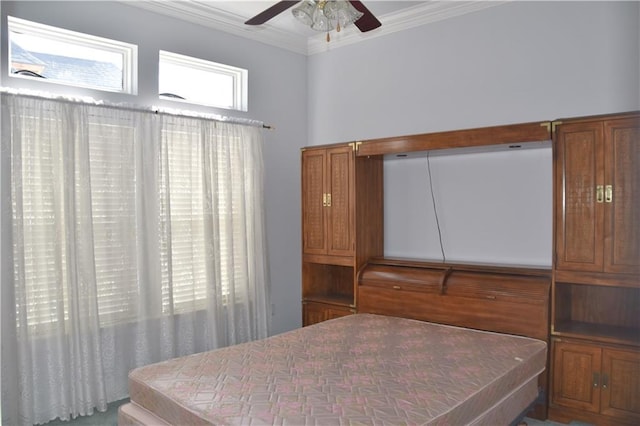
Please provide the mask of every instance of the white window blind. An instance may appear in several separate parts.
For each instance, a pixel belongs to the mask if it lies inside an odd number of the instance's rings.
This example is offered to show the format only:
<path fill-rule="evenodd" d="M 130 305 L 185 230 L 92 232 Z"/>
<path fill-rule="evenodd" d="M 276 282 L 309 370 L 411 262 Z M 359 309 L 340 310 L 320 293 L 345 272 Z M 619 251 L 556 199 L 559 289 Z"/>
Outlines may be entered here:
<path fill-rule="evenodd" d="M 56 223 L 54 212 L 55 204 L 54 194 L 58 191 L 53 184 L 53 180 L 42 178 L 53 175 L 55 169 L 54 162 L 60 161 L 60 152 L 55 152 L 57 129 L 60 124 L 57 120 L 44 117 L 37 119 L 29 114 L 22 117 L 22 125 L 33 130 L 22 134 L 22 161 L 12 164 L 13 169 L 20 167 L 22 188 L 12 187 L 14 235 L 20 235 L 19 227 L 23 229 L 24 261 L 24 270 L 14 269 L 14 276 L 23 275 L 26 285 L 16 289 L 16 298 L 27 303 L 16 303 L 18 326 L 35 325 L 45 325 L 65 318 L 65 308 L 64 304 L 66 288 L 56 288 L 55 283 L 65 279 L 67 269 L 62 253 L 65 249 L 64 241 L 61 245 L 51 244 L 51 237 L 57 235 L 60 223 Z M 20 324 L 25 314 L 28 324 Z M 26 312 L 20 311 L 26 307 Z"/>
<path fill-rule="evenodd" d="M 214 156 L 215 180 L 203 173 L 202 130 L 194 126 L 162 130 L 165 149 L 158 181 L 159 225 L 163 230 L 159 235 L 161 278 L 161 313 L 176 314 L 204 309 L 212 280 L 219 280 L 220 296 L 226 301 L 232 280 L 246 279 L 245 266 L 233 259 L 234 255 L 242 258 L 245 248 L 238 245 L 245 231 L 243 221 L 236 218 L 237 208 L 242 202 L 242 165 L 229 163 L 225 155 Z M 127 121 L 111 121 L 107 123 L 90 122 L 88 126 L 91 209 L 93 233 L 93 244 L 100 324 L 104 326 L 133 320 L 139 315 L 140 292 L 136 200 L 136 168 L 134 152 L 138 130 Z M 60 120 L 55 118 L 47 120 L 23 117 L 25 129 L 38 129 L 24 132 L 22 146 L 22 188 L 19 195 L 14 191 L 14 226 L 24 226 L 25 270 L 14 272 L 24 274 L 26 281 L 20 296 L 27 298 L 27 324 L 46 331 L 45 324 L 68 319 L 67 256 L 67 230 L 56 209 L 68 208 L 62 200 L 64 189 L 54 187 L 53 173 L 64 169 L 60 138 Z M 228 194 L 226 187 L 230 185 L 238 190 L 215 200 L 212 206 L 204 197 L 205 178 L 223 194 Z M 217 277 L 211 276 L 212 262 L 219 262 L 220 271 Z M 18 195 L 22 198 L 23 212 L 19 212 L 15 203 Z M 217 237 L 213 247 L 210 234 L 215 227 Z"/>
<path fill-rule="evenodd" d="M 246 282 L 248 280 L 246 263 L 247 241 L 243 236 L 248 232 L 247 225 L 243 219 L 245 216 L 240 213 L 248 207 L 244 196 L 247 195 L 244 169 L 252 166 L 241 161 L 247 157 L 240 155 L 233 155 L 229 150 L 239 150 L 243 149 L 237 141 L 218 144 L 215 149 L 218 154 L 214 159 L 215 167 L 222 171 L 217 177 L 218 192 L 227 195 L 218 198 L 216 216 L 221 230 L 228 231 L 219 235 L 219 246 L 221 263 L 222 279 L 225 284 L 223 289 L 230 301 L 235 299 L 233 291 L 234 283 Z M 230 191 L 223 189 L 231 187 Z"/>
<path fill-rule="evenodd" d="M 135 129 L 126 123 L 89 123 L 89 146 L 92 210 L 95 265 L 100 323 L 104 325 L 129 321 L 137 316 L 138 296 L 136 241 L 136 231 L 135 168 L 133 151 L 135 143 Z"/>
<path fill-rule="evenodd" d="M 167 149 L 163 162 L 166 167 L 162 169 L 160 191 L 161 209 L 160 218 L 163 228 L 171 231 L 163 233 L 161 246 L 162 286 L 162 313 L 181 313 L 203 308 L 207 295 L 207 274 L 206 261 L 213 262 L 212 256 L 207 257 L 205 243 L 205 202 L 203 195 L 202 153 L 199 130 L 195 128 L 177 130 L 163 129 Z"/>
<path fill-rule="evenodd" d="M 22 142 L 21 180 L 22 220 L 16 206 L 17 188 L 13 187 L 14 225 L 23 227 L 24 271 L 15 270 L 16 274 L 23 273 L 27 285 L 18 289 L 27 302 L 26 325 L 43 328 L 47 324 L 68 319 L 69 308 L 66 304 L 68 292 L 67 230 L 62 210 L 72 208 L 63 201 L 65 189 L 55 186 L 56 179 L 51 178 L 54 173 L 59 173 L 66 167 L 63 163 L 61 120 L 54 118 L 44 119 L 24 116 Z M 131 235 L 130 230 L 135 228 L 135 173 L 131 152 L 134 142 L 134 128 L 121 124 L 109 125 L 90 123 L 88 129 L 94 252 L 99 314 L 102 326 L 135 318 L 138 298 L 135 247 L 135 235 Z"/>

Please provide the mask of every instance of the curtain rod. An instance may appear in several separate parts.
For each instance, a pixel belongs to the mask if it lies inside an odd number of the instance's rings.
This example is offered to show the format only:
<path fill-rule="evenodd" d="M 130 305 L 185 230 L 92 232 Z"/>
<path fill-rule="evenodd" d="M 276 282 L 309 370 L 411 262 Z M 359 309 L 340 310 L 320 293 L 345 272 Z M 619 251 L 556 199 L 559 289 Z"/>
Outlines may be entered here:
<path fill-rule="evenodd" d="M 261 121 L 247 118 L 235 117 L 185 110 L 154 106 L 148 107 L 124 103 L 115 103 L 107 101 L 94 99 L 90 97 L 59 95 L 46 92 L 23 89 L 18 89 L 6 87 L 0 87 L 0 94 L 5 94 L 22 96 L 41 99 L 53 100 L 70 103 L 74 103 L 97 106 L 103 106 L 118 109 L 139 112 L 149 112 L 157 114 L 163 114 L 184 117 L 205 119 L 215 121 L 263 128 L 269 130 L 275 130 L 274 126 L 268 125 Z"/>

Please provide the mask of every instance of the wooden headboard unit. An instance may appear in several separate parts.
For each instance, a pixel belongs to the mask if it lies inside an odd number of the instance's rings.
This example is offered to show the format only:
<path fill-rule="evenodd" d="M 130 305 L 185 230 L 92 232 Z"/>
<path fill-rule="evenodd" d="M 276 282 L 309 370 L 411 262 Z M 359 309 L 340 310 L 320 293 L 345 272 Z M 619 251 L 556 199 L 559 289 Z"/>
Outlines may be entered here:
<path fill-rule="evenodd" d="M 549 343 L 550 311 L 549 303 L 551 282 L 551 270 L 503 266 L 421 262 L 397 259 L 379 258 L 370 260 L 358 272 L 357 311 L 361 313 L 373 313 L 414 319 L 457 326 L 518 335 L 535 338 Z M 547 368 L 538 378 L 540 396 L 529 416 L 540 419 L 547 419 L 548 403 L 549 363 L 547 358 Z"/>
<path fill-rule="evenodd" d="M 369 260 L 358 273 L 357 312 L 384 314 L 464 327 L 520 335 L 548 341 L 550 320 L 549 302 L 551 279 L 551 270 L 516 267 L 424 262 L 395 259 L 378 258 Z"/>

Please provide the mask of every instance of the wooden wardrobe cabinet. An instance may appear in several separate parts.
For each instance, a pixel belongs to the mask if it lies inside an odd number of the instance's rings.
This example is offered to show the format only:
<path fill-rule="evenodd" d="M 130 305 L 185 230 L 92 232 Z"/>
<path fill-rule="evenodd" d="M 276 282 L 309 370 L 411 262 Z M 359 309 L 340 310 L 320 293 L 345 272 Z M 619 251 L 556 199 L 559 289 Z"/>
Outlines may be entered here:
<path fill-rule="evenodd" d="M 355 290 L 357 269 L 370 257 L 383 255 L 382 156 L 356 157 L 356 143 L 304 147 L 301 152 L 302 202 L 302 279 L 303 325 L 307 325 L 355 312 L 356 304 Z"/>
<path fill-rule="evenodd" d="M 633 274 L 640 272 L 640 118 L 636 116 L 621 117 L 563 123 L 556 126 L 555 145 L 557 158 L 556 183 L 557 208 L 556 213 L 557 236 L 556 241 L 556 269 L 562 271 Z"/>
<path fill-rule="evenodd" d="M 567 423 L 572 419 L 598 424 L 640 424 L 640 112 L 565 120 L 554 123 L 555 247 L 552 292 L 552 380 L 549 418 Z"/>
<path fill-rule="evenodd" d="M 353 212 L 354 178 L 353 172 L 354 162 L 353 148 L 347 145 L 323 149 L 305 149 L 302 153 L 302 183 L 303 239 L 303 253 L 308 254 L 336 256 L 349 256 L 353 254 L 354 246 L 352 219 Z"/>
<path fill-rule="evenodd" d="M 570 340 L 554 339 L 552 345 L 553 374 L 552 387 L 553 392 L 552 404 L 564 407 L 563 411 L 552 409 L 552 416 L 557 420 L 562 420 L 568 423 L 575 418 L 598 424 L 640 424 L 640 352 L 635 349 L 621 349 L 613 347 L 584 343 Z"/>

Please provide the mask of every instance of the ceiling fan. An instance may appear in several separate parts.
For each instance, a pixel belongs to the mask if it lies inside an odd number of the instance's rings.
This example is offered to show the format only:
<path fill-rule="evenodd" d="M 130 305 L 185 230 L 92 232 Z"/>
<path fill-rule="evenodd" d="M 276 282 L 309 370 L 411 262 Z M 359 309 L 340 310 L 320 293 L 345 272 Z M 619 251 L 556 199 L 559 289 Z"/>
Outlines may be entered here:
<path fill-rule="evenodd" d="M 340 32 L 340 27 L 352 22 L 362 32 L 370 31 L 381 26 L 381 22 L 371 13 L 361 1 L 353 0 L 303 0 L 302 2 L 298 1 L 279 1 L 244 23 L 248 25 L 261 25 L 298 3 L 302 3 L 292 11 L 294 16 L 315 30 L 327 32 L 327 41 L 329 41 L 329 31 L 336 29 Z"/>

